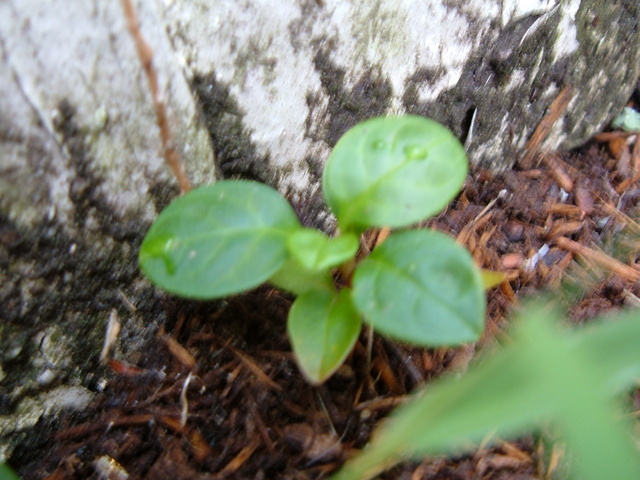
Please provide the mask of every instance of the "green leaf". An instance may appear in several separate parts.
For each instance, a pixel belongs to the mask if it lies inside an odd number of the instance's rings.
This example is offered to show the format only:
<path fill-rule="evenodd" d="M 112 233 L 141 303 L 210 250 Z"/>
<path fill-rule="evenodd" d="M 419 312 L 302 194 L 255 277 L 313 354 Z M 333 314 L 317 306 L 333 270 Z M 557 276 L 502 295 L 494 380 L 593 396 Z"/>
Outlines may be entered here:
<path fill-rule="evenodd" d="M 394 338 L 415 344 L 433 346 L 458 344 L 477 340 L 483 331 L 484 324 L 485 300 L 482 279 L 469 253 L 443 233 L 427 230 L 418 230 L 394 233 L 357 267 L 353 280 L 353 298 L 356 306 L 376 331 Z"/>
<path fill-rule="evenodd" d="M 321 383 L 334 373 L 344 361 L 353 347 L 358 337 L 361 327 L 361 321 L 360 316 L 353 306 L 348 290 L 344 289 L 339 293 L 332 293 L 325 290 L 311 291 L 304 294 L 297 298 L 290 309 L 288 320 L 288 331 L 293 350 L 300 368 L 307 379 L 314 384 Z"/>
<path fill-rule="evenodd" d="M 329 238 L 321 232 L 313 229 L 302 229 L 293 233 L 289 238 L 287 244 L 290 252 L 298 261 L 302 265 L 310 270 L 320 270 L 334 267 L 355 256 L 359 246 L 359 241 L 357 236 L 353 234 L 344 234 L 334 238 Z"/>
<path fill-rule="evenodd" d="M 322 270 L 311 270 L 301 265 L 295 258 L 290 258 L 281 269 L 272 276 L 269 280 L 274 286 L 292 293 L 296 295 L 301 295 L 311 290 L 326 290 L 331 292 L 335 292 L 332 274 L 328 269 Z"/>
<path fill-rule="evenodd" d="M 20 480 L 18 476 L 13 471 L 9 466 L 3 463 L 0 463 L 0 480 Z"/>
<path fill-rule="evenodd" d="M 365 480 L 400 461 L 428 454 L 459 453 L 488 438 L 503 438 L 518 434 L 550 421 L 565 439 L 574 463 L 572 470 L 578 479 L 591 480 L 609 479 L 630 480 L 640 478 L 640 460 L 634 447 L 628 422 L 622 422 L 607 385 L 607 375 L 598 368 L 599 358 L 589 349 L 598 335 L 595 331 L 588 338 L 581 334 L 568 334 L 555 325 L 558 319 L 547 308 L 533 307 L 526 311 L 525 318 L 512 335 L 513 342 L 480 363 L 472 366 L 464 376 L 444 378 L 430 384 L 426 392 L 395 412 L 375 435 L 370 445 L 344 467 L 332 480 Z M 622 329 L 598 328 L 611 342 L 615 337 L 620 341 L 609 354 L 618 357 L 616 347 L 625 351 L 617 360 L 609 363 L 608 367 L 624 368 L 630 364 L 638 365 L 640 358 L 638 343 L 638 328 L 627 322 Z M 626 329 L 629 336 L 622 338 L 617 333 Z M 616 371 L 609 370 L 607 374 L 615 376 Z"/>
<path fill-rule="evenodd" d="M 286 241 L 291 232 L 301 227 L 290 205 L 277 191 L 265 185 L 249 181 L 223 181 L 193 190 L 171 203 L 158 217 L 147 234 L 140 249 L 139 262 L 144 273 L 157 285 L 168 291 L 185 297 L 205 299 L 217 298 L 247 290 L 261 284 L 282 267 L 288 258 Z"/>
<path fill-rule="evenodd" d="M 370 227 L 400 227 L 410 225 L 440 212 L 458 193 L 467 175 L 468 163 L 463 147 L 451 132 L 435 121 L 417 116 L 376 117 L 361 123 L 349 130 L 338 142 L 328 160 L 323 175 L 323 191 L 327 203 L 336 215 L 342 231 L 363 231 Z"/>
<path fill-rule="evenodd" d="M 495 271 L 486 269 L 481 269 L 480 271 L 484 288 L 487 290 L 496 287 L 502 283 L 506 279 L 506 275 L 502 272 Z"/>
<path fill-rule="evenodd" d="M 619 128 L 625 131 L 640 131 L 640 113 L 632 108 L 628 107 L 625 107 L 622 113 L 615 118 L 612 122 L 612 126 L 615 130 Z"/>
<path fill-rule="evenodd" d="M 598 372 L 602 380 L 610 391 L 621 392 L 636 385 L 640 374 L 640 350 L 637 346 L 640 342 L 640 314 L 638 310 L 632 310 L 619 313 L 614 317 L 592 322 L 582 328 L 580 335 L 574 335 L 573 339 L 576 343 L 576 347 L 588 352 L 594 363 L 594 371 Z"/>

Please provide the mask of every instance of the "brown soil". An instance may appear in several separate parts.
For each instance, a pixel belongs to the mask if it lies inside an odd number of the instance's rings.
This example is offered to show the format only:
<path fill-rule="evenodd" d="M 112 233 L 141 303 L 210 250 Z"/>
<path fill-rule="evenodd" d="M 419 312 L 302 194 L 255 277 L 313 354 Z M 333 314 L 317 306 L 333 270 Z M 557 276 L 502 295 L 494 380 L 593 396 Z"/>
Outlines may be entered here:
<path fill-rule="evenodd" d="M 444 213 L 426 225 L 449 233 L 470 249 L 481 266 L 506 272 L 509 280 L 488 293 L 487 331 L 479 344 L 452 349 L 416 349 L 376 336 L 369 352 L 367 331 L 363 333 L 351 357 L 333 378 L 318 388 L 304 382 L 293 360 L 284 328 L 291 297 L 267 286 L 225 302 L 198 304 L 166 298 L 169 322 L 136 366 L 111 359 L 109 383 L 82 418 L 64 417 L 54 438 L 17 467 L 24 478 L 71 479 L 102 478 L 159 479 L 316 479 L 325 478 L 366 443 L 380 419 L 405 400 L 410 392 L 444 372 L 465 369 L 476 351 L 489 344 L 509 326 L 508 315 L 522 297 L 549 288 L 559 291 L 574 323 L 626 305 L 640 303 L 636 260 L 640 249 L 632 237 L 640 228 L 632 219 L 640 196 L 640 148 L 620 132 L 596 139 L 579 151 L 544 156 L 531 168 L 495 176 L 477 170 L 470 176 L 462 194 Z M 557 451 L 537 437 L 532 436 L 453 459 L 436 458 L 397 466 L 379 478 L 392 479 L 525 480 L 548 477 Z M 536 254 L 548 247 L 548 252 L 535 264 Z M 375 242 L 374 233 L 365 240 Z"/>

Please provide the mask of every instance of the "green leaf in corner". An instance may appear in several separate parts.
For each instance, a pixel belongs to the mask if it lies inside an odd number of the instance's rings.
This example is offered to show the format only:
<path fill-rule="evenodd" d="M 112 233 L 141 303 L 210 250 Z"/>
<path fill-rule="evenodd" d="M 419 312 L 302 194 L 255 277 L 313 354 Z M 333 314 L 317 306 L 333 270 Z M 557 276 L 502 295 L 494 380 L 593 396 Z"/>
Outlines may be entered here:
<path fill-rule="evenodd" d="M 309 381 L 315 384 L 321 383 L 334 373 L 344 361 L 355 344 L 361 329 L 361 321 L 360 316 L 352 304 L 349 292 L 345 288 L 339 293 L 335 293 L 324 290 L 310 291 L 302 295 L 295 300 L 289 313 L 288 324 L 288 331 L 293 350 L 302 372 Z"/>
<path fill-rule="evenodd" d="M 640 131 L 640 113 L 632 108 L 628 107 L 625 107 L 622 113 L 618 116 L 612 121 L 612 127 L 616 129 L 620 128 L 625 131 Z"/>
<path fill-rule="evenodd" d="M 0 463 L 0 480 L 20 480 L 20 478 L 13 471 L 9 466 L 3 463 Z"/>
<path fill-rule="evenodd" d="M 477 340 L 484 329 L 485 299 L 481 275 L 475 266 L 469 252 L 443 233 L 429 230 L 418 230 L 394 233 L 380 245 L 356 269 L 353 280 L 353 295 L 354 303 L 365 319 L 376 331 L 402 341 L 428 346 L 453 345 Z"/>
<path fill-rule="evenodd" d="M 506 275 L 504 273 L 496 271 L 485 269 L 481 269 L 480 271 L 484 288 L 487 290 L 496 287 L 502 283 L 506 279 Z"/>
<path fill-rule="evenodd" d="M 345 465 L 331 480 L 366 480 L 400 461 L 425 455 L 458 454 L 489 438 L 503 438 L 520 434 L 550 422 L 566 442 L 572 464 L 571 477 L 586 480 L 634 480 L 640 478 L 640 458 L 633 443 L 629 419 L 622 416 L 612 398 L 611 377 L 617 377 L 616 387 L 629 386 L 636 382 L 630 371 L 637 372 L 640 365 L 640 351 L 637 347 L 640 330 L 640 319 L 637 313 L 620 317 L 618 326 L 613 318 L 596 326 L 589 332 L 567 332 L 556 325 L 559 319 L 547 308 L 535 306 L 525 310 L 524 317 L 511 336 L 513 342 L 473 366 L 461 377 L 445 377 L 430 384 L 426 392 L 397 410 L 378 430 L 369 446 Z M 603 333 L 605 345 L 597 343 Z"/>
<path fill-rule="evenodd" d="M 319 231 L 305 228 L 294 232 L 288 239 L 287 245 L 291 253 L 301 265 L 310 270 L 320 270 L 335 267 L 349 259 L 354 257 L 359 247 L 359 241 L 357 236 L 353 234 L 344 234 L 334 238 L 330 238 Z"/>
<path fill-rule="evenodd" d="M 193 190 L 171 203 L 158 217 L 147 234 L 140 249 L 139 264 L 146 275 L 157 285 L 168 291 L 185 297 L 203 299 L 219 298 L 258 286 L 281 268 L 289 257 L 286 242 L 291 232 L 301 227 L 292 207 L 277 191 L 265 185 L 249 181 L 222 181 Z"/>
<path fill-rule="evenodd" d="M 336 145 L 327 162 L 323 175 L 323 190 L 326 201 L 335 214 L 342 231 L 360 232 L 370 227 L 397 227 L 408 226 L 438 213 L 453 199 L 463 185 L 468 169 L 467 158 L 462 145 L 450 131 L 435 121 L 423 117 L 407 115 L 395 117 L 378 117 L 362 122 L 346 132 Z"/>

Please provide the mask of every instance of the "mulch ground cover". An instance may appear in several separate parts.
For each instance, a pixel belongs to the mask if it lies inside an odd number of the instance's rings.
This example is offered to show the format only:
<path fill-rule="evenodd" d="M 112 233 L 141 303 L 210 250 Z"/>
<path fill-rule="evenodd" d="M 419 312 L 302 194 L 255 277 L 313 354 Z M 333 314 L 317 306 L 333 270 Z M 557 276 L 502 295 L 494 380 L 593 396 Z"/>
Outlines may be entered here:
<path fill-rule="evenodd" d="M 295 365 L 284 325 L 293 298 L 268 286 L 218 303 L 193 303 L 165 297 L 169 321 L 161 329 L 153 345 L 132 364 L 113 358 L 108 362 L 108 384 L 82 416 L 63 417 L 54 436 L 41 450 L 22 457 L 17 468 L 25 479 L 313 479 L 326 478 L 367 442 L 375 426 L 395 407 L 405 402 L 412 391 L 441 374 L 463 371 L 477 353 L 497 342 L 507 331 L 510 315 L 525 297 L 544 291 L 554 291 L 554 298 L 567 308 L 569 322 L 581 323 L 598 315 L 628 306 L 640 306 L 640 267 L 636 264 L 640 251 L 640 225 L 634 221 L 640 196 L 640 140 L 625 132 L 602 133 L 578 151 L 538 155 L 531 164 L 499 175 L 473 170 L 460 196 L 443 213 L 423 226 L 448 232 L 469 249 L 480 266 L 505 272 L 508 280 L 488 292 L 487 330 L 479 343 L 456 348 L 417 349 L 364 332 L 345 365 L 325 384 L 316 388 L 306 383 Z M 561 448 L 532 435 L 455 458 L 430 458 L 422 462 L 399 464 L 378 479 L 525 480 L 551 478 L 561 458 Z M 364 249 L 372 247 L 385 233 L 376 231 L 363 238 Z"/>

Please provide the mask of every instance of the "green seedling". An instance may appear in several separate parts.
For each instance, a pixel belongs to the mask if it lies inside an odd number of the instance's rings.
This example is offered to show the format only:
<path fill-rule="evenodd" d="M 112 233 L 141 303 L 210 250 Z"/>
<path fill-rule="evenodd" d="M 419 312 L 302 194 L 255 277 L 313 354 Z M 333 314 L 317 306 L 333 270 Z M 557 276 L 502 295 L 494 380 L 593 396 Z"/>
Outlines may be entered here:
<path fill-rule="evenodd" d="M 640 315 L 637 311 L 620 314 L 618 318 L 595 322 L 584 331 L 570 332 L 559 328 L 559 318 L 547 308 L 534 306 L 525 310 L 523 318 L 514 330 L 511 343 L 472 367 L 461 378 L 448 377 L 429 384 L 426 391 L 398 410 L 375 432 L 371 444 L 342 468 L 331 480 L 367 480 L 402 460 L 421 458 L 425 455 L 460 454 L 481 443 L 489 444 L 491 439 L 499 440 L 549 425 L 565 441 L 571 462 L 569 474 L 571 479 L 592 480 L 637 480 L 640 476 L 640 457 L 633 442 L 628 418 L 624 419 L 612 398 L 614 394 L 636 385 L 640 374 Z"/>
<path fill-rule="evenodd" d="M 19 480 L 19 478 L 13 471 L 9 466 L 3 463 L 0 463 L 0 480 Z"/>
<path fill-rule="evenodd" d="M 615 118 L 612 122 L 612 127 L 616 129 L 620 128 L 625 131 L 640 131 L 640 113 L 632 108 L 628 107 L 625 107 L 622 113 Z"/>
<path fill-rule="evenodd" d="M 171 203 L 158 217 L 141 244 L 139 266 L 152 281 L 169 292 L 193 299 L 213 299 L 236 294 L 268 282 L 297 296 L 288 317 L 288 334 L 299 366 L 310 382 L 321 383 L 335 371 L 350 353 L 360 333 L 362 320 L 379 332 L 399 340 L 426 346 L 456 345 L 477 340 L 483 331 L 485 307 L 483 284 L 489 281 L 475 266 L 469 253 L 445 234 L 429 230 L 407 230 L 394 233 L 361 262 L 356 261 L 360 234 L 372 227 L 406 228 L 440 212 L 458 193 L 466 177 L 469 166 L 462 146 L 448 130 L 434 121 L 416 116 L 372 118 L 350 129 L 335 146 L 323 173 L 323 191 L 327 204 L 336 215 L 338 228 L 333 238 L 315 230 L 302 227 L 288 202 L 275 190 L 262 184 L 241 180 L 222 181 L 193 190 Z"/>

